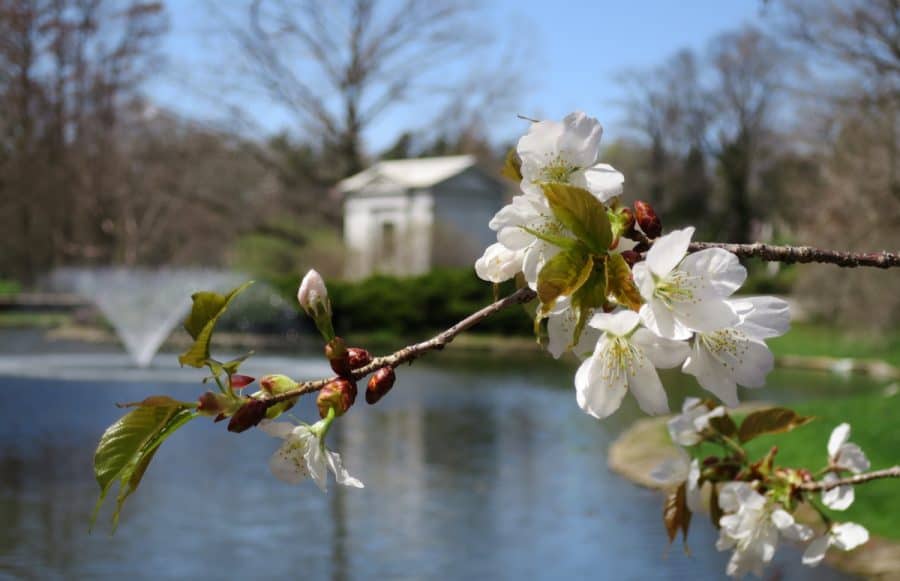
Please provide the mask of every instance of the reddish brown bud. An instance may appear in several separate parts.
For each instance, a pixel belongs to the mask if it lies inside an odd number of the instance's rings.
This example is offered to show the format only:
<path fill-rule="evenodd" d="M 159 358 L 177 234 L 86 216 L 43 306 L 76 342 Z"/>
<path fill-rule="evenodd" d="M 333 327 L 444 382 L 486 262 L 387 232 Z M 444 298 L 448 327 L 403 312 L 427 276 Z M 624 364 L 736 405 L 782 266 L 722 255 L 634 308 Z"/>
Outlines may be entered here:
<path fill-rule="evenodd" d="M 641 201 L 636 201 L 634 204 L 636 220 L 642 231 L 651 239 L 659 237 L 662 232 L 662 226 L 660 221 L 652 207 L 648 203 Z"/>
<path fill-rule="evenodd" d="M 393 387 L 396 377 L 393 367 L 387 366 L 377 370 L 368 381 L 366 393 L 366 400 L 368 404 L 375 404 Z"/>
<path fill-rule="evenodd" d="M 622 236 L 630 239 L 637 240 L 635 230 L 634 231 L 635 217 L 633 211 L 629 208 L 622 208 L 619 213 L 622 217 L 623 223 L 622 232 Z"/>
<path fill-rule="evenodd" d="M 641 261 L 642 257 L 640 253 L 633 250 L 627 250 L 620 253 L 622 257 L 628 265 L 629 267 L 633 267 L 636 263 Z"/>
<path fill-rule="evenodd" d="M 228 431 L 239 433 L 257 425 L 265 416 L 268 407 L 265 401 L 256 399 L 249 399 L 233 415 L 227 427 Z"/>
<path fill-rule="evenodd" d="M 813 482 L 813 475 L 808 469 L 802 468 L 797 471 L 799 476 L 803 482 Z"/>
<path fill-rule="evenodd" d="M 357 369 L 370 363 L 372 359 L 370 354 L 366 349 L 355 347 L 351 347 L 347 349 L 350 368 L 353 369 Z"/>
<path fill-rule="evenodd" d="M 331 367 L 335 373 L 342 377 L 349 377 L 351 373 L 351 369 L 349 361 L 349 354 L 344 341 L 341 337 L 336 337 L 328 342 L 325 347 L 325 357 L 329 360 Z"/>
<path fill-rule="evenodd" d="M 708 456 L 703 460 L 702 464 L 706 467 L 714 465 L 718 463 L 719 462 L 719 458 L 715 456 Z"/>
<path fill-rule="evenodd" d="M 204 415 L 217 415 L 223 412 L 226 408 L 228 402 L 228 398 L 220 393 L 216 393 L 211 391 L 207 391 L 198 398 L 198 402 L 197 411 Z"/>
<path fill-rule="evenodd" d="M 230 385 L 232 389 L 241 389 L 253 382 L 255 378 L 245 375 L 238 374 L 234 374 L 230 376 Z"/>
<path fill-rule="evenodd" d="M 327 416 L 329 409 L 333 408 L 336 416 L 341 416 L 352 406 L 355 401 L 357 394 L 357 388 L 354 382 L 342 378 L 330 382 L 321 389 L 317 399 L 317 404 L 320 416 L 324 418 Z"/>

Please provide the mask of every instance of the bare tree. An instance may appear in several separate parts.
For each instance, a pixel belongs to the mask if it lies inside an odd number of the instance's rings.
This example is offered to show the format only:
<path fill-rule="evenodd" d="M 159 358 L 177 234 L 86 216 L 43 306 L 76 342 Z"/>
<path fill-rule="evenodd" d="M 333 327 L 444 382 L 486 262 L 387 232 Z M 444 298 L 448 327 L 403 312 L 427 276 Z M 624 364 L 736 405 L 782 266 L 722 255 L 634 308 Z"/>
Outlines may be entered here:
<path fill-rule="evenodd" d="M 249 64 L 248 71 L 273 99 L 292 113 L 301 129 L 321 142 L 324 150 L 334 156 L 336 178 L 359 170 L 364 166 L 363 135 L 367 129 L 393 107 L 412 98 L 429 94 L 458 95 L 462 93 L 488 95 L 495 101 L 500 83 L 475 87 L 454 85 L 467 80 L 459 74 L 461 68 L 472 66 L 488 39 L 479 32 L 475 18 L 478 13 L 476 4 L 465 0 L 407 0 L 391 3 L 377 0 L 350 0 L 339 2 L 322 2 L 314 0 L 254 0 L 248 5 L 246 22 L 231 23 L 231 30 Z M 448 97 L 449 103 L 462 101 Z"/>

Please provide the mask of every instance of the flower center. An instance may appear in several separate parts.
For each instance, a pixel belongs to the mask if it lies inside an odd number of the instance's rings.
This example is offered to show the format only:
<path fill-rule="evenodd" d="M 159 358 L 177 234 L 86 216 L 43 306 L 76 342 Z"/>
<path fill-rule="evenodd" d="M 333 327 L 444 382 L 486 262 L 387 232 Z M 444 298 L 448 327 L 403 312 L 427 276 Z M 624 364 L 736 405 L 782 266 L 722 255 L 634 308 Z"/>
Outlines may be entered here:
<path fill-rule="evenodd" d="M 733 372 L 736 367 L 743 364 L 743 358 L 749 348 L 747 338 L 745 334 L 737 330 L 729 328 L 709 333 L 697 333 L 697 339 L 701 345 L 705 349 L 724 367 Z"/>
<path fill-rule="evenodd" d="M 695 303 L 699 301 L 695 296 L 695 291 L 699 285 L 700 277 L 694 276 L 680 270 L 674 270 L 668 275 L 657 282 L 654 292 L 654 296 L 658 298 L 665 304 L 670 307 L 675 303 L 691 302 Z"/>
<path fill-rule="evenodd" d="M 629 341 L 623 337 L 612 337 L 600 356 L 601 366 L 601 376 L 604 383 L 610 383 L 621 378 L 623 372 L 633 375 L 642 363 L 642 353 Z"/>
<path fill-rule="evenodd" d="M 568 183 L 571 174 L 580 169 L 558 156 L 557 156 L 543 166 L 538 182 L 549 182 Z"/>
<path fill-rule="evenodd" d="M 279 456 L 286 462 L 293 466 L 296 470 L 296 472 L 306 477 L 310 476 L 309 469 L 305 459 L 305 455 L 307 447 L 305 441 L 295 440 L 288 440 L 278 451 Z"/>

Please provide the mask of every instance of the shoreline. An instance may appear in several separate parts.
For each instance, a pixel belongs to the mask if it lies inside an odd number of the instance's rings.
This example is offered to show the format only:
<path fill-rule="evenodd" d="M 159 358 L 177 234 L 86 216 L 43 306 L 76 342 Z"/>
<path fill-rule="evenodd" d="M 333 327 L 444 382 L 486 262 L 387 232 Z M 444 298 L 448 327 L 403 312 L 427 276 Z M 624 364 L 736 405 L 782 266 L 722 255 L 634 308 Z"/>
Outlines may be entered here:
<path fill-rule="evenodd" d="M 665 424 L 670 416 L 644 418 L 637 420 L 617 437 L 610 446 L 607 453 L 607 463 L 610 470 L 625 479 L 639 486 L 663 492 L 668 488 L 667 484 L 650 477 L 651 472 L 662 463 L 678 457 L 678 449 L 670 440 Z M 866 578 L 885 581 L 900 578 L 900 541 L 873 536 L 867 544 L 851 552 L 830 551 L 826 556 L 826 564 L 837 570 Z M 819 522 L 812 510 L 797 512 L 798 520 L 812 525 Z M 740 406 L 735 411 L 743 413 L 771 406 L 760 402 Z M 704 495 L 704 508 L 708 503 L 708 495 Z"/>

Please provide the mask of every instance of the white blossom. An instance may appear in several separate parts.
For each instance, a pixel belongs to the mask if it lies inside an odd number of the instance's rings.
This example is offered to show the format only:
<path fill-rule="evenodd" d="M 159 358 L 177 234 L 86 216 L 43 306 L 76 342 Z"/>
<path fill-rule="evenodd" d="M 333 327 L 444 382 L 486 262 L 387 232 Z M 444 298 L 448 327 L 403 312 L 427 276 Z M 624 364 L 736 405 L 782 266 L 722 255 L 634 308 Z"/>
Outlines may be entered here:
<path fill-rule="evenodd" d="M 650 476 L 659 484 L 669 487 L 686 483 L 686 502 L 688 509 L 695 513 L 702 508 L 702 499 L 699 481 L 701 471 L 698 459 L 693 459 L 682 449 L 678 447 L 678 455 L 667 459 L 654 469 Z"/>
<path fill-rule="evenodd" d="M 680 365 L 689 350 L 685 343 L 661 338 L 643 328 L 638 328 L 640 317 L 634 311 L 622 310 L 611 314 L 597 313 L 590 319 L 589 325 L 604 332 L 597 343 L 593 354 L 582 363 L 575 375 L 577 403 L 585 412 L 599 419 L 607 417 L 618 409 L 627 391 L 631 391 L 643 411 L 652 414 L 668 413 L 667 397 L 655 368 L 670 368 Z"/>
<path fill-rule="evenodd" d="M 498 242 L 489 246 L 475 264 L 476 275 L 483 280 L 494 283 L 499 283 L 511 279 L 522 270 L 523 250 L 511 250 Z"/>
<path fill-rule="evenodd" d="M 869 540 L 869 534 L 866 528 L 856 523 L 848 522 L 833 524 L 825 534 L 813 540 L 804 551 L 802 558 L 802 564 L 815 568 L 823 560 L 828 549 L 832 546 L 844 551 L 850 551 L 865 543 Z"/>
<path fill-rule="evenodd" d="M 603 130 L 599 122 L 581 112 L 574 112 L 565 117 L 563 121 L 540 121 L 532 124 L 527 134 L 520 138 L 516 150 L 521 161 L 522 189 L 526 194 L 542 194 L 540 184 L 550 182 L 565 183 L 587 189 L 603 202 L 621 193 L 625 177 L 608 164 L 599 163 L 600 145 Z"/>
<path fill-rule="evenodd" d="M 732 549 L 733 552 L 726 569 L 727 574 L 734 577 L 741 577 L 748 573 L 753 573 L 761 577 L 763 568 L 774 556 L 778 543 L 780 534 L 791 540 L 806 541 L 813 537 L 813 531 L 809 527 L 796 523 L 792 515 L 754 490 L 750 483 L 743 482 L 730 482 L 723 485 L 719 493 L 719 506 L 725 514 L 720 520 L 720 536 L 715 547 L 720 551 Z"/>
<path fill-rule="evenodd" d="M 746 271 L 735 255 L 722 249 L 714 248 L 686 255 L 695 228 L 690 227 L 680 230 L 676 230 L 656 240 L 644 260 L 633 267 L 634 280 L 645 302 L 640 313 L 645 326 L 662 337 L 677 340 L 689 339 L 694 331 L 714 331 L 734 325 L 740 318 L 726 299 L 739 288 L 746 278 Z"/>
<path fill-rule="evenodd" d="M 667 422 L 668 430 L 672 441 L 682 446 L 694 446 L 703 440 L 702 434 L 709 426 L 709 420 L 715 417 L 725 416 L 726 411 L 723 406 L 718 406 L 710 410 L 700 399 L 688 397 L 685 401 L 682 408 L 682 414 L 676 416 Z"/>
<path fill-rule="evenodd" d="M 280 438 L 285 441 L 270 459 L 269 466 L 273 474 L 279 479 L 290 484 L 297 484 L 310 477 L 323 492 L 327 492 L 327 469 L 334 473 L 337 483 L 352 487 L 363 488 L 363 483 L 349 474 L 342 464 L 339 454 L 325 448 L 323 437 L 327 420 L 322 420 L 311 426 L 301 424 L 296 426 L 288 422 L 278 422 L 265 420 L 259 424 L 259 428 L 270 436 Z"/>
<path fill-rule="evenodd" d="M 765 342 L 766 339 L 784 334 L 788 330 L 790 323 L 789 307 L 785 301 L 772 297 L 750 297 L 724 301 L 739 316 L 736 324 L 711 331 L 697 331 L 692 341 L 692 350 L 682 369 L 684 373 L 694 375 L 702 387 L 715 395 L 729 407 L 738 406 L 737 384 L 751 388 L 764 386 L 767 374 L 774 368 L 774 357 Z"/>
<path fill-rule="evenodd" d="M 861 473 L 869 469 L 870 463 L 866 456 L 859 446 L 848 441 L 851 429 L 849 423 L 842 423 L 832 431 L 827 446 L 830 467 L 835 470 L 826 474 L 822 480 L 826 483 L 835 482 L 841 478 L 837 472 L 844 470 L 857 474 Z M 834 510 L 846 510 L 853 503 L 855 496 L 853 486 L 849 484 L 844 484 L 822 491 L 822 502 L 828 507 Z"/>
<path fill-rule="evenodd" d="M 328 296 L 327 288 L 320 274 L 316 270 L 310 269 L 303 278 L 299 287 L 297 295 L 298 302 L 305 311 L 312 316 L 321 309 L 325 309 L 330 316 L 330 302 Z"/>

